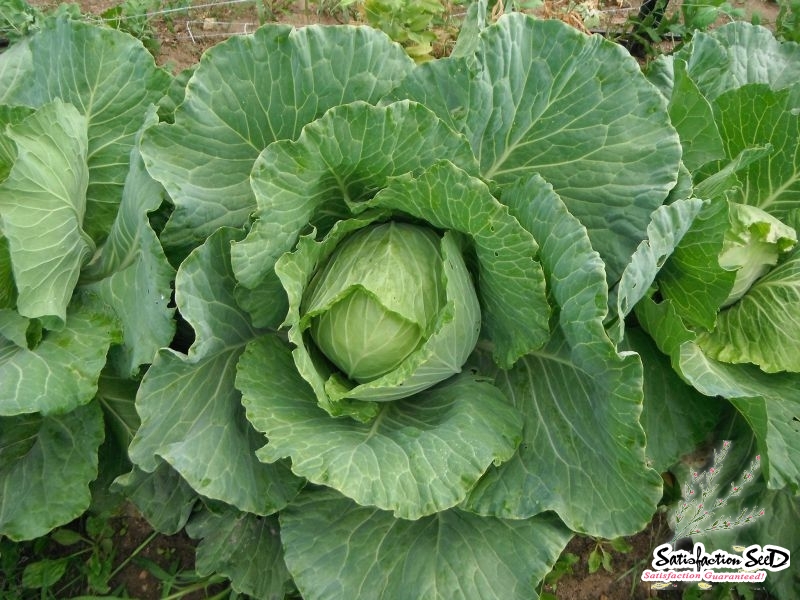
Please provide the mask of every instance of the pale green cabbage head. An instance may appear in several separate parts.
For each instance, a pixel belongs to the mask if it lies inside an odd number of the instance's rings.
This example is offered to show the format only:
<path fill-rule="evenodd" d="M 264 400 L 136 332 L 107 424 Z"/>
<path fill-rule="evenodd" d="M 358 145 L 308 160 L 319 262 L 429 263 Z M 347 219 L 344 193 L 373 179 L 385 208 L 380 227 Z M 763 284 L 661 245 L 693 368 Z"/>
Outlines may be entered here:
<path fill-rule="evenodd" d="M 480 308 L 474 287 L 460 250 L 450 235 L 442 236 L 432 228 L 408 223 L 390 221 L 370 225 L 351 233 L 340 242 L 327 260 L 317 269 L 304 292 L 301 307 L 301 321 L 316 346 L 340 373 L 334 379 L 347 387 L 374 382 L 370 400 L 392 400 L 408 396 L 428 388 L 458 372 L 476 345 L 480 328 Z"/>
<path fill-rule="evenodd" d="M 447 302 L 439 238 L 431 229 L 404 223 L 389 222 L 360 230 L 341 243 L 324 268 L 317 273 L 305 293 L 305 311 L 315 315 L 311 324 L 311 336 L 323 353 L 351 379 L 363 383 L 373 380 L 395 369 L 428 338 L 435 324 L 437 315 Z M 464 343 L 474 345 L 475 339 L 466 339 Z"/>

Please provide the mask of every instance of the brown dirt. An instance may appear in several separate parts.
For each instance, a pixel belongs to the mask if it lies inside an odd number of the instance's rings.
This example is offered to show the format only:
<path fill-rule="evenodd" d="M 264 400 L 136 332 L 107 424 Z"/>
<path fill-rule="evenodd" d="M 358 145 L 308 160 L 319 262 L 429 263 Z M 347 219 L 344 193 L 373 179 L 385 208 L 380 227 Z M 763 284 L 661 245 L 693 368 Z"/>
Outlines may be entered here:
<path fill-rule="evenodd" d="M 153 532 L 149 524 L 132 506 L 128 506 L 121 517 L 115 520 L 119 527 L 114 539 L 117 564 L 135 554 L 135 558 L 111 580 L 111 590 L 120 590 L 128 597 L 140 600 L 158 600 L 175 591 L 173 588 L 175 583 L 186 583 L 177 580 L 173 583 L 167 575 L 185 574 L 193 571 L 195 563 L 195 551 L 196 543 L 183 532 L 169 536 L 159 534 L 148 542 Z M 186 600 L 200 600 L 212 596 L 216 588 L 212 587 L 201 588 L 180 597 Z M 156 577 L 156 572 L 161 574 L 162 578 Z M 141 545 L 146 543 L 144 548 L 140 549 Z"/>

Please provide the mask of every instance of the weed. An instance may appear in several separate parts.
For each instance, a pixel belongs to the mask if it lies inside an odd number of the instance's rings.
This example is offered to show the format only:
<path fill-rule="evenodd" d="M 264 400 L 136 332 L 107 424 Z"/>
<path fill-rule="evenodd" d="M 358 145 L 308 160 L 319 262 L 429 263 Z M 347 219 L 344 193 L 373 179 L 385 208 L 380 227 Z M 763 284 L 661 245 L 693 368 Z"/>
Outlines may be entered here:
<path fill-rule="evenodd" d="M 787 41 L 800 42 L 800 0 L 778 0 L 779 12 L 776 21 L 776 34 L 779 38 Z"/>
<path fill-rule="evenodd" d="M 555 592 L 557 591 L 558 584 L 561 579 L 566 576 L 573 575 L 573 569 L 580 559 L 578 555 L 570 552 L 565 552 L 560 555 L 552 569 L 544 578 L 540 586 L 539 595 L 541 600 L 556 600 Z M 545 588 L 551 591 L 544 591 Z"/>
<path fill-rule="evenodd" d="M 0 570 L 5 576 L 0 579 L 0 597 L 4 600 L 53 600 L 70 597 L 99 596 L 127 597 L 128 592 L 122 583 L 115 583 L 122 572 L 135 566 L 137 572 L 146 571 L 160 583 L 161 594 L 164 599 L 175 600 L 200 592 L 207 598 L 234 598 L 239 596 L 231 591 L 226 579 L 220 575 L 202 576 L 183 566 L 174 546 L 164 546 L 156 532 L 150 532 L 140 544 L 124 555 L 119 554 L 122 546 L 119 542 L 127 533 L 125 520 L 112 513 L 87 516 L 35 540 L 22 542 L 13 542 L 5 538 L 0 539 Z M 154 559 L 147 558 L 145 554 L 154 555 Z"/>

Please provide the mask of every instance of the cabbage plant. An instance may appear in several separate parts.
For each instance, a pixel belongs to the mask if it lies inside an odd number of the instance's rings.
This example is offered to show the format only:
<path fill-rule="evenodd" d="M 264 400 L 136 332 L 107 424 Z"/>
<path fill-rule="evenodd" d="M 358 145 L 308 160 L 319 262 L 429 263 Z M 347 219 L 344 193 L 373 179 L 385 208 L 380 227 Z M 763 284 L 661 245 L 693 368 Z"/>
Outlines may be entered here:
<path fill-rule="evenodd" d="M 725 547 L 734 537 L 739 545 L 769 538 L 797 551 L 800 547 L 800 536 L 795 529 L 776 526 L 795 519 L 800 468 L 800 345 L 800 248 L 797 243 L 800 212 L 800 46 L 795 43 L 779 43 L 767 29 L 738 22 L 698 36 L 675 55 L 657 60 L 648 74 L 670 101 L 670 113 L 684 145 L 684 162 L 691 170 L 693 194 L 705 203 L 698 216 L 661 271 L 651 292 L 635 308 L 639 320 L 682 379 L 711 400 L 724 398 L 735 408 L 733 422 L 725 425 L 725 434 L 749 449 L 740 458 L 740 470 L 754 454 L 765 460 L 763 476 L 753 490 L 738 501 L 738 507 L 761 506 L 770 519 L 739 532 L 695 536 L 709 547 Z M 797 578 L 783 574 L 767 583 L 776 596 L 790 598 L 797 588 Z"/>
<path fill-rule="evenodd" d="M 381 33 L 365 28 L 268 26 L 210 49 L 192 74 L 174 111 L 142 134 L 141 151 L 147 170 L 167 191 L 174 207 L 160 239 L 179 266 L 175 284 L 176 307 L 195 333 L 189 352 L 162 349 L 142 381 L 135 404 L 142 421 L 129 450 L 136 469 L 117 483 L 163 531 L 185 528 L 199 539 L 198 567 L 227 574 L 238 589 L 264 598 L 295 585 L 304 597 L 355 597 L 369 589 L 381 597 L 531 598 L 574 531 L 610 538 L 633 533 L 648 524 L 662 494 L 660 475 L 649 464 L 642 425 L 643 367 L 639 354 L 620 348 L 606 326 L 618 328 L 658 269 L 647 238 L 668 254 L 701 206 L 683 196 L 665 204 L 679 181 L 681 148 L 664 99 L 623 48 L 556 23 L 510 14 L 487 28 L 456 56 L 417 66 Z M 635 289 L 617 289 L 635 257 L 642 276 Z M 241 542 L 235 549 L 218 541 L 232 534 Z M 174 491 L 167 499 L 156 491 L 168 483 Z M 687 440 L 703 434 L 687 427 Z M 677 227 L 661 236 L 667 221 Z"/>
<path fill-rule="evenodd" d="M 19 42 L 0 55 L 0 414 L 0 534 L 16 540 L 35 538 L 82 515 L 92 502 L 91 481 L 99 491 L 121 470 L 128 470 L 124 457 L 138 420 L 131 401 L 142 372 L 149 364 L 158 348 L 170 344 L 175 330 L 170 297 L 174 271 L 147 216 L 163 203 L 163 189 L 146 172 L 137 148 L 139 131 L 144 123 L 158 121 L 152 106 L 166 93 L 172 77 L 155 66 L 147 51 L 131 37 L 83 23 L 46 20 L 37 35 Z"/>

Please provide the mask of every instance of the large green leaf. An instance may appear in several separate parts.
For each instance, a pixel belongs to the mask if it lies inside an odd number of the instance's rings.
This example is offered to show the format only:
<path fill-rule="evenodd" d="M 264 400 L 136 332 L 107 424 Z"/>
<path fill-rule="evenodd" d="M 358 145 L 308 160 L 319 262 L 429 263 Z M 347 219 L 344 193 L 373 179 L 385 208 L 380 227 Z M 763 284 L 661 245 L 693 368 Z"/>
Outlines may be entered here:
<path fill-rule="evenodd" d="M 332 491 L 309 491 L 300 495 L 280 516 L 286 564 L 305 600 L 353 598 L 370 598 L 390 600 L 474 600 L 537 600 L 537 584 L 549 571 L 572 534 L 552 515 L 523 520 L 505 520 L 479 516 L 453 509 L 414 521 L 397 520 L 389 513 L 356 504 Z"/>
<path fill-rule="evenodd" d="M 399 517 L 413 519 L 447 509 L 459 503 L 489 465 L 509 459 L 519 443 L 521 423 L 517 414 L 500 392 L 489 383 L 468 375 L 456 376 L 437 386 L 406 399 L 383 404 L 376 418 L 371 423 L 362 423 L 348 418 L 334 419 L 319 406 L 312 390 L 296 371 L 289 347 L 276 337 L 264 336 L 250 344 L 240 361 L 236 384 L 242 391 L 248 418 L 258 430 L 265 433 L 269 441 L 258 453 L 260 459 L 271 462 L 289 456 L 294 473 L 316 483 L 333 487 L 359 503 L 393 511 Z"/>
<path fill-rule="evenodd" d="M 676 55 L 687 62 L 689 75 L 696 83 L 700 90 L 710 101 L 727 91 L 752 83 L 764 83 L 777 90 L 795 84 L 800 78 L 800 44 L 780 42 L 769 29 L 744 22 L 733 22 L 709 32 L 700 32 L 692 38 L 692 42 Z"/>
<path fill-rule="evenodd" d="M 61 330 L 43 332 L 41 341 L 31 349 L 0 338 L 0 380 L 3 384 L 0 388 L 0 415 L 14 415 L 38 412 L 49 414 L 63 413 L 90 402 L 96 393 L 98 381 L 111 345 L 120 341 L 120 333 L 118 325 L 105 307 L 99 307 L 96 302 L 88 301 L 77 295 L 68 309 L 65 325 Z"/>
<path fill-rule="evenodd" d="M 292 588 L 291 579 L 284 562 L 278 521 L 276 516 L 261 517 L 253 514 L 236 511 L 230 507 L 214 505 L 206 508 L 193 516 L 186 528 L 188 535 L 200 540 L 196 552 L 196 570 L 201 577 L 217 573 L 230 579 L 232 588 L 238 592 L 257 598 L 276 600 L 283 598 Z"/>
<path fill-rule="evenodd" d="M 647 229 L 647 239 L 641 242 L 624 271 L 618 284 L 612 290 L 610 301 L 611 310 L 609 329 L 611 337 L 616 341 L 621 340 L 624 332 L 625 319 L 639 301 L 646 296 L 654 280 L 667 260 L 689 230 L 702 209 L 702 201 L 695 198 L 676 199 L 670 204 L 663 205 L 654 211 L 651 222 Z"/>
<path fill-rule="evenodd" d="M 719 308 L 727 298 L 734 284 L 735 272 L 725 270 L 720 266 L 718 258 L 723 248 L 724 236 L 729 227 L 729 206 L 725 200 L 706 203 L 659 274 L 658 285 L 663 295 L 670 299 L 688 325 L 702 327 L 709 330 L 713 328 Z"/>
<path fill-rule="evenodd" d="M 14 540 L 33 539 L 79 516 L 88 508 L 90 501 L 89 484 L 97 475 L 97 449 L 103 439 L 103 417 L 98 403 L 91 403 L 60 415 L 42 416 L 38 414 L 0 418 L 0 535 L 5 535 Z"/>
<path fill-rule="evenodd" d="M 707 162 L 725 158 L 723 142 L 714 119 L 710 102 L 702 95 L 695 82 L 688 76 L 686 62 L 675 59 L 674 64 L 674 75 L 675 79 L 669 103 L 670 118 L 680 137 L 683 150 L 682 161 L 689 170 L 693 171 Z"/>
<path fill-rule="evenodd" d="M 16 144 L 8 136 L 6 130 L 7 125 L 18 123 L 31 114 L 34 110 L 30 107 L 16 106 L 9 106 L 0 104 L 0 184 L 6 179 L 17 156 Z"/>
<path fill-rule="evenodd" d="M 495 200 L 482 182 L 469 176 L 449 162 L 441 160 L 421 174 L 398 177 L 376 195 L 369 205 L 395 210 L 423 220 L 437 228 L 458 231 L 471 239 L 477 261 L 477 283 L 484 326 L 483 335 L 493 342 L 495 359 L 502 367 L 509 367 L 522 356 L 541 347 L 549 336 L 550 309 L 545 294 L 544 274 L 537 259 L 538 245 L 534 237 L 517 222 L 505 206 Z"/>
<path fill-rule="evenodd" d="M 105 242 L 81 273 L 80 288 L 93 292 L 112 308 L 122 324 L 123 342 L 121 346 L 112 350 L 112 362 L 121 376 L 136 376 L 141 365 L 151 363 L 158 349 L 169 344 L 174 334 L 173 309 L 169 307 L 174 270 L 168 263 L 158 239 L 149 223 L 148 214 L 158 208 L 162 201 L 163 189 L 145 171 L 139 152 L 135 147 L 131 154 L 130 167 L 117 216 Z"/>
<path fill-rule="evenodd" d="M 263 443 L 263 438 L 247 423 L 238 392 L 234 387 L 235 367 L 246 343 L 257 335 L 244 312 L 235 303 L 233 288 L 235 284 L 229 262 L 229 243 L 241 235 L 240 231 L 222 227 L 183 262 L 176 277 L 176 302 L 182 315 L 195 329 L 196 339 L 187 356 L 169 349 L 161 349 L 142 381 L 137 398 L 137 409 L 143 421 L 129 449 L 131 460 L 142 470 L 153 473 L 158 467 L 161 459 L 166 460 L 199 494 L 226 502 L 248 512 L 267 514 L 280 510 L 297 491 L 300 483 L 282 463 L 266 465 L 257 460 L 253 452 Z"/>
<path fill-rule="evenodd" d="M 800 436 L 797 431 L 800 420 L 800 375 L 784 373 L 767 374 L 752 365 L 732 365 L 715 361 L 707 357 L 696 344 L 686 343 L 679 348 L 678 363 L 681 374 L 702 393 L 709 396 L 722 396 L 729 399 L 750 425 L 754 432 L 763 456 L 764 470 L 769 488 L 779 489 L 788 485 L 796 493 L 800 488 Z"/>
<path fill-rule="evenodd" d="M 63 325 L 67 308 L 83 264 L 94 251 L 93 244 L 84 231 L 83 224 L 86 208 L 86 191 L 88 179 L 87 158 L 87 121 L 74 107 L 57 100 L 44 106 L 20 122 L 7 127 L 7 136 L 14 143 L 17 156 L 8 178 L 0 187 L 0 225 L 8 242 L 17 292 L 17 309 L 22 316 L 42 319 L 48 327 L 57 328 Z"/>
<path fill-rule="evenodd" d="M 482 31 L 474 56 L 442 59 L 419 66 L 390 96 L 394 98 L 409 98 L 421 102 L 469 138 L 484 178 L 506 185 L 539 173 L 555 188 L 573 214 L 585 225 L 594 246 L 607 264 L 609 281 L 615 281 L 644 235 L 652 212 L 662 203 L 677 180 L 681 150 L 678 137 L 669 120 L 666 101 L 644 77 L 638 65 L 624 49 L 597 36 L 586 36 L 557 20 L 536 20 L 519 13 L 506 15 Z"/>
<path fill-rule="evenodd" d="M 399 82 L 413 66 L 413 62 L 381 32 L 365 27 L 327 27 L 313 26 L 295 30 L 283 25 L 268 25 L 247 36 L 235 36 L 205 53 L 199 66 L 188 83 L 184 102 L 175 110 L 175 124 L 163 124 L 149 130 L 145 136 L 142 150 L 148 170 L 165 186 L 176 206 L 163 238 L 167 245 L 192 248 L 222 225 L 242 226 L 257 204 L 249 183 L 250 172 L 259 153 L 273 141 L 297 138 L 303 126 L 319 117 L 329 108 L 357 100 L 375 102 Z"/>
<path fill-rule="evenodd" d="M 586 231 L 547 184 L 538 176 L 505 192 L 502 199 L 525 227 L 542 243 L 540 254 L 550 290 L 559 308 L 560 331 L 545 348 L 522 359 L 511 371 L 496 372 L 496 382 L 525 418 L 523 441 L 517 454 L 507 463 L 489 471 L 469 496 L 467 506 L 478 513 L 508 518 L 524 518 L 553 509 L 573 531 L 609 538 L 638 532 L 650 521 L 662 492 L 659 474 L 648 467 L 645 455 L 645 436 L 639 421 L 642 410 L 643 383 L 640 357 L 630 352 L 619 352 L 604 330 L 608 296 L 603 262 L 592 248 Z M 604 474 L 600 486 L 597 472 Z"/>
<path fill-rule="evenodd" d="M 724 93 L 713 102 L 715 115 L 724 143 L 727 156 L 732 159 L 748 148 L 756 146 L 769 146 L 773 150 L 765 156 L 750 163 L 737 174 L 742 184 L 738 194 L 729 196 L 730 200 L 758 207 L 779 218 L 785 217 L 789 211 L 800 207 L 800 83 L 786 89 L 774 91 L 764 84 L 749 84 Z"/>
<path fill-rule="evenodd" d="M 628 329 L 622 346 L 638 353 L 643 363 L 644 383 L 644 393 L 643 410 L 640 420 L 647 439 L 646 452 L 649 466 L 662 473 L 674 465 L 690 449 L 695 448 L 705 441 L 717 422 L 726 403 L 721 399 L 705 397 L 681 379 L 671 366 L 669 357 L 659 352 L 650 338 L 641 329 Z"/>
<path fill-rule="evenodd" d="M 256 160 L 252 174 L 252 185 L 258 204 L 257 219 L 244 242 L 233 245 L 232 259 L 237 277 L 245 287 L 254 287 L 269 272 L 280 255 L 290 250 L 301 232 L 309 223 L 324 229 L 334 217 L 347 217 L 354 211 L 365 208 L 362 204 L 387 184 L 388 178 L 427 167 L 443 157 L 471 173 L 476 171 L 473 155 L 465 139 L 454 132 L 430 111 L 417 103 L 400 102 L 377 108 L 362 101 L 335 108 L 303 129 L 297 142 L 287 140 L 271 144 Z"/>
<path fill-rule="evenodd" d="M 168 535 L 176 534 L 185 526 L 194 509 L 199 497 L 197 493 L 168 463 L 161 461 L 153 472 L 146 472 L 137 468 L 117 478 L 113 483 L 112 489 L 122 493 L 128 501 L 132 502 L 155 530 Z"/>
<path fill-rule="evenodd" d="M 707 397 L 724 397 L 731 401 L 754 431 L 762 457 L 764 471 L 769 488 L 778 489 L 789 486 L 796 491 L 800 485 L 800 437 L 797 433 L 797 424 L 800 419 L 800 375 L 793 373 L 766 373 L 754 365 L 722 363 L 711 358 L 696 344 L 696 334 L 686 329 L 676 311 L 669 301 L 658 304 L 647 298 L 637 306 L 637 317 L 662 351 L 671 357 L 672 366 L 684 380 Z"/>
<path fill-rule="evenodd" d="M 140 42 L 131 36 L 109 28 L 95 26 L 87 22 L 58 18 L 47 21 L 29 43 L 31 60 L 18 60 L 7 76 L 16 82 L 2 97 L 2 102 L 39 107 L 56 99 L 74 105 L 88 122 L 88 153 L 89 183 L 87 193 L 85 230 L 97 243 L 104 239 L 116 214 L 128 168 L 128 160 L 136 134 L 150 105 L 157 102 L 165 91 L 171 78 L 169 74 L 155 66 L 153 58 Z"/>
<path fill-rule="evenodd" d="M 25 73 L 31 68 L 32 62 L 32 57 L 30 49 L 30 38 L 24 38 L 5 50 L 0 64 L 0 103 L 9 103 L 15 89 L 24 84 L 25 80 Z"/>

